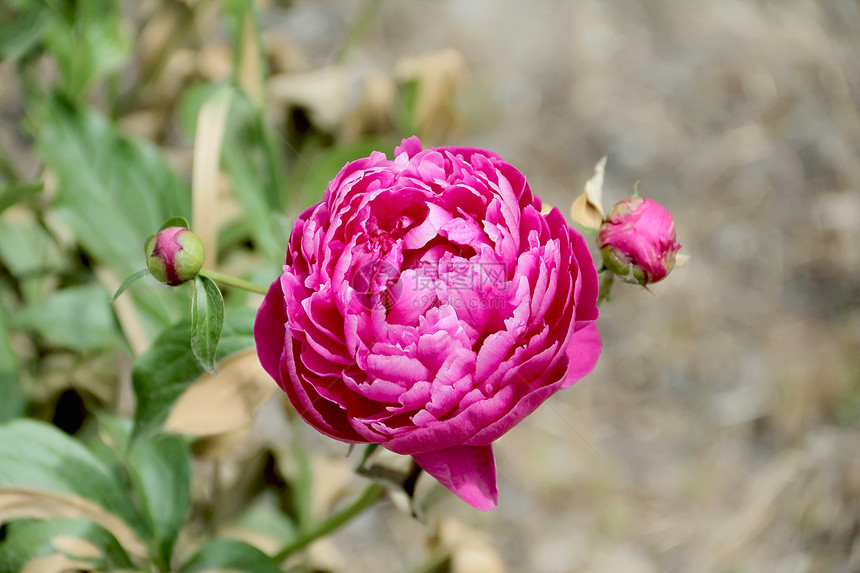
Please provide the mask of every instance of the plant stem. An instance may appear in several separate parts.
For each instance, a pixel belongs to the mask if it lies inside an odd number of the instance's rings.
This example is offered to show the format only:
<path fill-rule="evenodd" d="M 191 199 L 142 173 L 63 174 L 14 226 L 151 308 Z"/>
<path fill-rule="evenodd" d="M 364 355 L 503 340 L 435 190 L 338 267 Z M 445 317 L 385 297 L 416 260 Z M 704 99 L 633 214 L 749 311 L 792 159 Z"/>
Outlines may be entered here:
<path fill-rule="evenodd" d="M 199 274 L 205 276 L 222 285 L 238 288 L 254 293 L 265 295 L 269 289 L 247 281 L 209 269 L 202 269 Z"/>
<path fill-rule="evenodd" d="M 615 276 L 612 272 L 605 270 L 600 273 L 599 280 L 599 293 L 597 303 L 598 307 L 602 302 L 610 300 L 610 293 L 615 280 Z"/>
<path fill-rule="evenodd" d="M 374 504 L 382 495 L 385 489 L 381 484 L 373 483 L 368 486 L 357 500 L 325 521 L 300 533 L 298 537 L 283 548 L 273 557 L 277 562 L 281 562 L 296 551 L 305 547 L 317 539 L 331 533 L 357 516 Z"/>
<path fill-rule="evenodd" d="M 10 183 L 14 183 L 19 182 L 20 178 L 14 166 L 5 156 L 1 151 L 0 153 L 0 172 L 6 179 Z"/>

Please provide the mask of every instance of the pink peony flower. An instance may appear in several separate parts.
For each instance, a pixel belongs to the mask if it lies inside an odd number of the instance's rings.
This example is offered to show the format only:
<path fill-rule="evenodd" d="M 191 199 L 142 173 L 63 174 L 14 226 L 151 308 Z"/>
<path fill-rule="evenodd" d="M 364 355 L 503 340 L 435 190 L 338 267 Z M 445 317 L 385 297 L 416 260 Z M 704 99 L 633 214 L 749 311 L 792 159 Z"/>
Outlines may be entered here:
<path fill-rule="evenodd" d="M 377 443 L 394 452 L 412 456 L 418 465 L 466 502 L 483 511 L 497 504 L 496 472 L 491 444 L 558 391 L 592 371 L 602 344 L 596 328 L 597 272 L 583 238 L 568 226 L 557 208 L 545 215 L 521 173 L 492 152 L 479 149 L 444 147 L 424 150 L 415 136 L 401 142 L 392 161 L 380 152 L 346 165 L 328 186 L 323 199 L 300 215 L 291 233 L 283 274 L 271 287 L 259 311 L 254 329 L 259 357 L 264 368 L 284 390 L 300 415 L 320 432 L 347 443 Z"/>
<path fill-rule="evenodd" d="M 630 197 L 619 202 L 613 206 L 599 229 L 598 242 L 605 266 L 613 273 L 632 283 L 644 285 L 657 282 L 666 277 L 674 266 L 677 251 L 682 247 L 676 239 L 674 220 L 670 212 L 657 202 L 639 197 Z"/>

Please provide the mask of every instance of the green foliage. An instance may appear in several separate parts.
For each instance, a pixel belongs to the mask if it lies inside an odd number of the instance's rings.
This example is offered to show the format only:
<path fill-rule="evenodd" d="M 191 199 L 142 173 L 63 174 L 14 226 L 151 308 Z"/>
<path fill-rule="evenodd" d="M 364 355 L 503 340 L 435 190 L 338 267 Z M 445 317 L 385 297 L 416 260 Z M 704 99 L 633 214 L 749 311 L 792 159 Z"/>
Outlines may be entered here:
<path fill-rule="evenodd" d="M 43 300 L 29 304 L 17 315 L 17 326 L 32 330 L 53 344 L 82 352 L 119 347 L 123 345 L 123 340 L 107 302 L 107 295 L 101 287 L 95 284 L 88 284 L 66 288 L 55 292 Z"/>
<path fill-rule="evenodd" d="M 56 213 L 73 232 L 77 241 L 98 261 L 107 265 L 123 278 L 140 269 L 144 240 L 168 218 L 190 215 L 190 192 L 187 185 L 174 173 L 154 147 L 122 137 L 103 116 L 62 96 L 47 99 L 40 115 L 45 126 L 36 133 L 37 150 L 59 180 L 59 188 L 54 207 Z M 181 316 L 183 296 L 168 289 L 140 289 L 136 286 L 130 289 L 154 333 Z"/>
<path fill-rule="evenodd" d="M 189 343 L 192 328 L 190 321 L 183 321 L 168 329 L 155 341 L 150 349 L 135 361 L 133 372 L 133 385 L 137 400 L 134 435 L 139 437 L 150 435 L 158 430 L 167 417 L 174 403 L 193 381 L 203 374 L 204 370 L 193 352 Z M 224 327 L 216 355 L 217 361 L 243 349 L 254 347 L 253 324 L 255 313 L 250 309 L 233 309 L 225 315 Z"/>
<path fill-rule="evenodd" d="M 174 544 L 178 534 L 187 517 L 191 504 L 191 456 L 186 440 L 174 435 L 163 435 L 151 440 L 131 440 L 132 425 L 130 420 L 102 415 L 99 420 L 99 430 L 103 440 L 112 450 L 128 477 L 132 496 L 151 533 L 151 552 L 156 562 L 163 568 L 168 568 Z"/>
<path fill-rule="evenodd" d="M 51 273 L 64 265 L 60 251 L 50 233 L 34 217 L 19 217 L 14 220 L 0 217 L 0 261 L 17 280 L 24 301 L 34 303 L 44 299 L 49 290 L 48 279 Z"/>
<path fill-rule="evenodd" d="M 139 538 L 146 538 L 148 532 L 144 518 L 128 497 L 122 484 L 117 482 L 113 473 L 97 458 L 76 440 L 50 425 L 29 420 L 19 419 L 0 426 L 0 497 L 23 490 L 27 491 L 26 502 L 11 510 L 14 517 L 43 517 L 53 511 L 63 511 L 63 504 L 81 505 L 81 500 L 94 504 L 94 508 L 85 512 L 91 519 L 102 518 L 106 515 L 119 517 Z"/>
<path fill-rule="evenodd" d="M 95 80 L 107 73 L 117 70 L 129 55 L 130 42 L 119 23 L 121 4 L 111 0 L 53 0 L 45 2 L 53 17 L 44 37 L 46 46 L 56 59 L 68 93 L 76 94 L 90 87 Z"/>
<path fill-rule="evenodd" d="M 102 527 L 86 519 L 61 518 L 49 521 L 20 521 L 12 524 L 5 540 L 0 545 L 0 571 L 5 572 L 23 571 L 28 564 L 32 565 L 35 560 L 60 553 L 64 554 L 77 562 L 86 563 L 88 571 L 106 571 L 129 570 L 133 568 L 133 564 L 129 556 L 113 535 Z M 94 548 L 97 552 L 97 556 L 91 555 Z"/>
<path fill-rule="evenodd" d="M 281 573 L 281 569 L 277 562 L 258 549 L 242 541 L 231 539 L 215 539 L 204 546 L 180 569 L 179 573 L 193 573 L 216 570 L 256 573 Z"/>
<path fill-rule="evenodd" d="M 191 350 L 200 365 L 207 371 L 213 373 L 215 372 L 216 353 L 224 322 L 224 302 L 220 291 L 216 284 L 210 278 L 201 275 L 196 277 L 191 304 Z"/>
<path fill-rule="evenodd" d="M 11 206 L 28 200 L 35 196 L 42 191 L 44 186 L 41 182 L 33 181 L 28 182 L 21 182 L 4 185 L 0 185 L 0 213 Z"/>
<path fill-rule="evenodd" d="M 0 21 L 0 60 L 19 60 L 38 45 L 44 33 L 51 26 L 51 14 L 42 2 L 26 2 L 22 0 L 18 0 L 11 3 L 15 13 L 8 16 Z"/>
<path fill-rule="evenodd" d="M 26 405 L 26 399 L 18 382 L 18 376 L 19 364 L 11 345 L 5 317 L 2 306 L 0 306 L 0 423 L 11 419 L 23 413 Z"/>

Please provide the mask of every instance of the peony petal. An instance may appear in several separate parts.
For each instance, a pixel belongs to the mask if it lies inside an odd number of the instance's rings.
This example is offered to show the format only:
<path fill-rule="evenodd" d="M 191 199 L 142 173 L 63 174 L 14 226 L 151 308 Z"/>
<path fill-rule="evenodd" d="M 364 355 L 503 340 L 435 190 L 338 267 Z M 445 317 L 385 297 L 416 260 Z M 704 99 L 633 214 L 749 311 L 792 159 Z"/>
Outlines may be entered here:
<path fill-rule="evenodd" d="M 466 446 L 456 446 L 444 450 L 413 455 L 413 458 L 422 469 L 467 503 L 479 510 L 487 511 L 497 506 L 498 494 L 495 463 L 491 446 L 474 447 Z"/>
<path fill-rule="evenodd" d="M 577 330 L 571 338 L 567 353 L 569 358 L 568 365 L 560 361 L 551 371 L 546 373 L 547 385 L 539 388 L 524 396 L 497 421 L 486 425 L 466 443 L 473 445 L 482 445 L 489 444 L 500 437 L 532 412 L 549 397 L 561 389 L 568 387 L 593 370 L 599 356 L 602 345 L 599 333 L 593 321 L 577 325 Z M 557 380 L 552 382 L 553 377 Z"/>
<path fill-rule="evenodd" d="M 401 141 L 400 145 L 395 148 L 394 154 L 396 158 L 405 153 L 410 158 L 422 151 L 422 145 L 419 138 L 413 135 L 412 137 L 406 138 Z"/>
<path fill-rule="evenodd" d="M 281 286 L 281 280 L 277 279 L 271 285 L 257 313 L 254 328 L 254 337 L 259 359 L 264 369 L 279 385 L 284 387 L 280 377 L 280 363 L 285 345 L 286 317 L 284 295 Z"/>
<path fill-rule="evenodd" d="M 294 345 L 300 344 L 292 338 L 291 332 L 287 328 L 285 350 L 280 362 L 280 376 L 275 380 L 281 380 L 281 385 L 296 410 L 305 421 L 322 433 L 342 441 L 356 443 L 366 442 L 350 425 L 345 410 L 320 394 L 315 385 L 306 379 L 310 373 L 304 371 L 304 365 L 296 359 Z M 344 384 L 336 378 L 329 378 L 327 383 L 316 380 L 316 384 L 323 387 L 327 384 Z"/>
<path fill-rule="evenodd" d="M 597 300 L 599 292 L 598 278 L 596 268 L 592 262 L 590 252 L 583 236 L 570 228 L 571 242 L 574 254 L 574 258 L 577 262 L 582 284 L 576 310 L 576 320 L 596 320 L 599 315 Z"/>

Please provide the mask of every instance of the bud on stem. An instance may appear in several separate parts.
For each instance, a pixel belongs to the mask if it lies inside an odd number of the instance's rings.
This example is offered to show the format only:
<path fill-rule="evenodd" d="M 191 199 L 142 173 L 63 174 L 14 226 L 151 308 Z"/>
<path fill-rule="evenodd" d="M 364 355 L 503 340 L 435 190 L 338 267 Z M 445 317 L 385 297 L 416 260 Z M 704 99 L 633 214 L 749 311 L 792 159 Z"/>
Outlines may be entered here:
<path fill-rule="evenodd" d="M 148 240 L 145 249 L 147 267 L 150 273 L 161 282 L 173 286 L 177 286 L 195 278 L 199 273 L 203 265 L 204 253 L 203 245 L 199 237 L 187 228 L 175 226 L 163 229 Z"/>
<path fill-rule="evenodd" d="M 643 285 L 658 282 L 667 276 L 674 266 L 676 253 L 682 247 L 676 239 L 674 220 L 670 212 L 655 201 L 639 197 L 631 197 L 621 201 L 614 205 L 601 225 L 598 234 L 598 245 L 606 268 L 611 272 L 627 282 Z"/>

